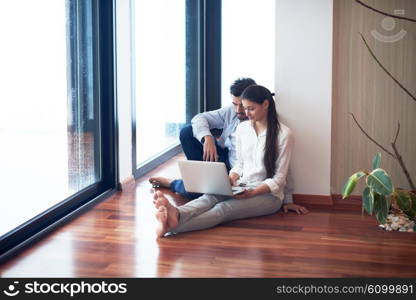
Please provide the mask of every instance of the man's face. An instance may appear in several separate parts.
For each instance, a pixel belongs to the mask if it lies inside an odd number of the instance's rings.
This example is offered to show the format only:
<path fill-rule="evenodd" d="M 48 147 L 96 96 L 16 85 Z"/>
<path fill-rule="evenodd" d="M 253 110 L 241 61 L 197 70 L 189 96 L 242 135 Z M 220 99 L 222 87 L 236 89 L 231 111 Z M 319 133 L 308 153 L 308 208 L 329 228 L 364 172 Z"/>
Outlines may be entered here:
<path fill-rule="evenodd" d="M 247 119 L 247 117 L 245 113 L 244 107 L 243 107 L 241 98 L 237 97 L 232 95 L 232 101 L 234 108 L 234 110 L 238 119 L 242 121 Z"/>

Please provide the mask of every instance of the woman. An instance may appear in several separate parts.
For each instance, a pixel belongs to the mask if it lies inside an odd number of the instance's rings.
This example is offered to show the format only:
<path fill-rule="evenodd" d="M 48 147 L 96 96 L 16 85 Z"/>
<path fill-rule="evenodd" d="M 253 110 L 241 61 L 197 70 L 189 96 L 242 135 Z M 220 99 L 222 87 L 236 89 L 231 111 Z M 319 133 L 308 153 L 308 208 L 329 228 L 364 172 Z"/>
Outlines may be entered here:
<path fill-rule="evenodd" d="M 154 203 L 157 209 L 156 217 L 158 221 L 157 235 L 161 237 L 168 233 L 176 233 L 203 229 L 212 227 L 221 223 L 237 219 L 266 215 L 274 213 L 280 209 L 283 203 L 284 211 L 292 210 L 300 214 L 308 213 L 307 209 L 301 206 L 283 201 L 283 193 L 294 141 L 293 136 L 289 128 L 279 122 L 273 96 L 267 88 L 257 85 L 251 85 L 245 89 L 241 96 L 243 106 L 249 121 L 243 122 L 239 125 L 236 131 L 237 143 L 237 161 L 235 165 L 230 171 L 229 178 L 233 185 L 244 183 L 253 188 L 233 197 L 206 194 L 179 207 L 174 207 L 160 191 L 156 192 L 154 196 Z"/>

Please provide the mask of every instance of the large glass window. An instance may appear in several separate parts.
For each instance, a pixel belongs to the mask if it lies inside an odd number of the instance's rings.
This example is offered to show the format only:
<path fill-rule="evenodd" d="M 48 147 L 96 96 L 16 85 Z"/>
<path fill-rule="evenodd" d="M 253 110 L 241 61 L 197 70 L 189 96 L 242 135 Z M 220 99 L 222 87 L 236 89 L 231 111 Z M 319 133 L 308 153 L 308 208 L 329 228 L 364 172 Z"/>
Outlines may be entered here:
<path fill-rule="evenodd" d="M 137 0 L 132 2 L 134 4 L 133 47 L 134 76 L 133 85 L 133 165 L 135 176 L 140 176 L 180 151 L 179 140 L 179 132 L 184 125 L 190 122 L 191 118 L 199 111 L 203 90 L 202 84 L 201 35 L 203 25 L 201 21 L 203 6 L 203 1 L 197 0 Z"/>
<path fill-rule="evenodd" d="M 186 0 L 136 0 L 135 5 L 135 87 L 136 111 L 136 165 L 142 165 L 147 161 L 178 143 L 179 130 L 186 122 L 186 21 L 185 17 L 186 7 Z"/>
<path fill-rule="evenodd" d="M 273 91 L 275 83 L 275 0 L 263 0 L 259 1 L 245 0 L 222 0 L 222 25 L 221 42 L 222 52 L 221 56 L 222 60 L 222 105 L 228 105 L 230 101 L 229 89 L 228 88 L 235 79 L 241 77 L 249 77 L 254 79 L 257 83 L 265 86 Z"/>
<path fill-rule="evenodd" d="M 99 60 L 105 57 L 104 53 L 99 55 L 99 42 L 104 43 L 105 39 L 98 39 L 99 25 L 99 14 L 104 14 L 106 6 L 111 8 L 111 2 L 91 0 L 2 0 L 0 4 L 0 35 L 3 43 L 0 49 L 0 81 L 2 85 L 0 92 L 0 177 L 1 191 L 0 224 L 1 250 L 7 250 L 20 241 L 16 231 L 22 229 L 23 234 L 29 235 L 34 227 L 25 227 L 35 220 L 40 229 L 41 223 L 46 225 L 57 220 L 64 211 L 57 212 L 59 208 L 65 207 L 65 213 L 104 190 L 104 185 L 100 185 L 104 177 L 102 171 L 115 168 L 103 168 L 102 133 L 102 110 L 106 107 L 112 107 L 112 96 L 105 101 L 106 93 L 100 86 L 101 72 L 112 78 L 111 68 L 105 73 Z M 107 47 L 112 48 L 112 40 Z M 107 160 L 108 165 L 115 162 Z M 102 4 L 103 10 L 97 9 Z M 50 213 L 51 219 L 45 218 Z"/>

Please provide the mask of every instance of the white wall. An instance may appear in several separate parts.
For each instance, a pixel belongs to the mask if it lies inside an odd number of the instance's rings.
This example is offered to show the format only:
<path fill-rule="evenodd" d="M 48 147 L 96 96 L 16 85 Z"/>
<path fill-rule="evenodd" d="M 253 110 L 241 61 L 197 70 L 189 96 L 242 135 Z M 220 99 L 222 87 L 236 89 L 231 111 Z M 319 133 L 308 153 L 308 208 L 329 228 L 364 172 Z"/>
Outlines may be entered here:
<path fill-rule="evenodd" d="M 132 175 L 132 131 L 131 124 L 132 120 L 131 116 L 132 88 L 132 78 L 131 47 L 132 43 L 131 36 L 131 0 L 118 0 L 116 3 L 116 25 L 117 43 L 116 47 L 117 55 L 117 91 L 119 135 L 119 179 L 122 181 Z"/>
<path fill-rule="evenodd" d="M 278 94 L 277 105 L 282 121 L 293 130 L 295 137 L 295 148 L 292 160 L 292 170 L 295 183 L 295 194 L 330 195 L 331 127 L 332 55 L 332 32 L 333 4 L 332 0 L 276 0 L 276 83 L 275 90 Z"/>

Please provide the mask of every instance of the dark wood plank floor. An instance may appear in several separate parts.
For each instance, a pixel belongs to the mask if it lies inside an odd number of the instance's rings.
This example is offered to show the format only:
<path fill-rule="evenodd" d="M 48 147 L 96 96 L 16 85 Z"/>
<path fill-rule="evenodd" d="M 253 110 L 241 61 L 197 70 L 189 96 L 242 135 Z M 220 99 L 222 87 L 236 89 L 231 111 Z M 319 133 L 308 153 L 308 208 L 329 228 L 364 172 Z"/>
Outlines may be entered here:
<path fill-rule="evenodd" d="M 416 233 L 385 232 L 378 228 L 375 218 L 361 215 L 359 204 L 346 201 L 338 202 L 333 206 L 307 205 L 311 212 L 302 217 L 293 213 L 285 214 L 281 212 L 274 215 L 231 222 L 212 229 L 186 233 L 167 238 L 155 239 L 155 225 L 152 192 L 146 176 L 127 188 L 102 202 L 78 218 L 64 226 L 0 267 L 1 277 L 416 277 Z M 178 176 L 176 160 L 184 157 L 179 156 L 155 170 L 150 175 Z M 179 205 L 184 202 L 170 193 L 170 199 Z"/>

